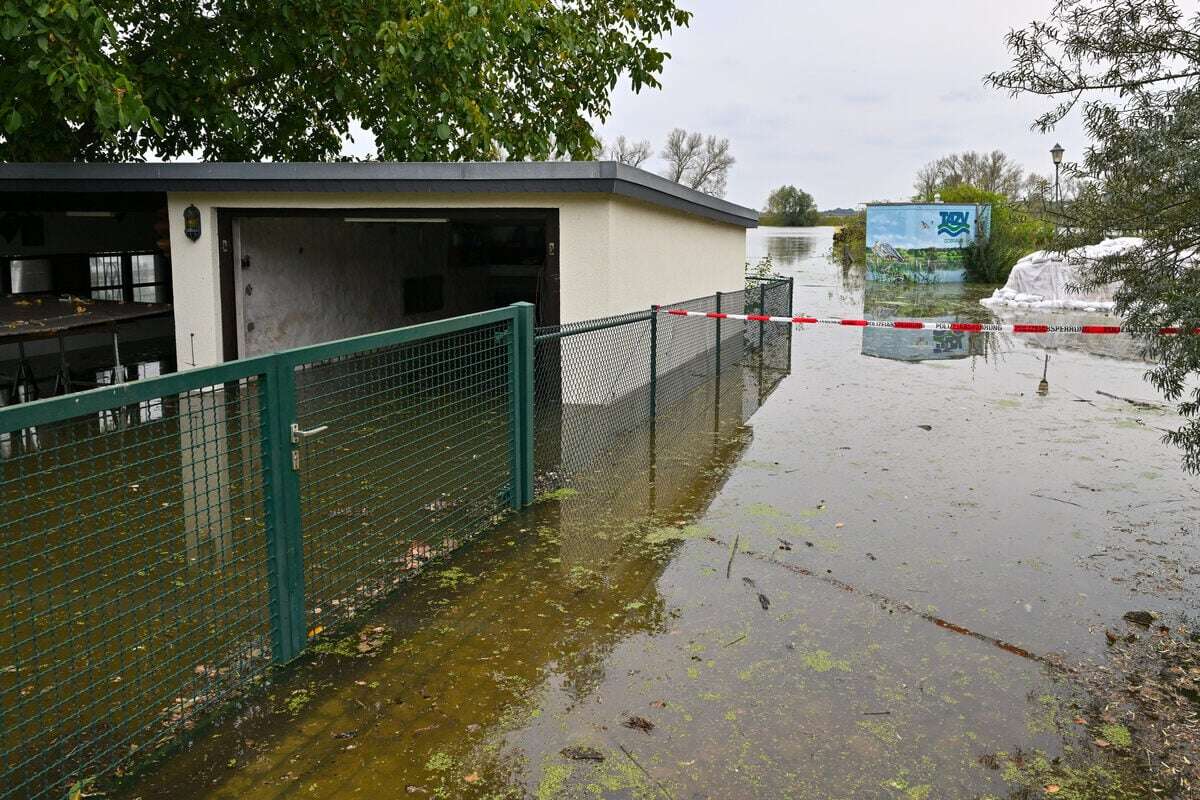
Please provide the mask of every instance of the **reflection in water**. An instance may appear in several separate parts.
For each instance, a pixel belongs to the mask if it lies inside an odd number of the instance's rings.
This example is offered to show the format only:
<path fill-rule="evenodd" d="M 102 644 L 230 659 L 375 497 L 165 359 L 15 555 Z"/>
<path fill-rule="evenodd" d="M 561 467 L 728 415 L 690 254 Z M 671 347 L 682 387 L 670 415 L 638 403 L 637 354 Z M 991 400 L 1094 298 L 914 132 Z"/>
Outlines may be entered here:
<path fill-rule="evenodd" d="M 920 320 L 934 322 L 977 322 L 990 320 L 986 309 L 974 301 L 981 290 L 977 287 L 949 283 L 906 286 L 872 283 L 866 286 L 863 303 L 864 318 L 882 320 Z M 862 355 L 911 362 L 930 360 L 961 359 L 978 356 L 986 359 L 995 334 L 924 330 L 899 330 L 887 328 L 864 328 L 862 332 Z"/>
<path fill-rule="evenodd" d="M 766 253 L 776 264 L 792 264 L 816 254 L 817 240 L 807 229 L 778 229 L 772 231 L 773 235 L 766 240 Z"/>
<path fill-rule="evenodd" d="M 109 433 L 134 425 L 154 422 L 163 419 L 163 404 L 161 398 L 140 401 L 136 406 L 98 411 L 96 415 L 100 432 Z M 89 381 L 98 387 L 110 386 L 130 380 L 157 377 L 173 370 L 173 361 L 162 358 L 152 358 L 125 365 L 118 377 L 118 370 L 112 366 L 91 370 Z M 36 453 L 42 446 L 37 426 L 14 431 L 0 431 L 0 459 L 6 460 L 22 455 Z M 19 387 L 21 402 L 33 399 L 27 395 L 25 387 Z"/>

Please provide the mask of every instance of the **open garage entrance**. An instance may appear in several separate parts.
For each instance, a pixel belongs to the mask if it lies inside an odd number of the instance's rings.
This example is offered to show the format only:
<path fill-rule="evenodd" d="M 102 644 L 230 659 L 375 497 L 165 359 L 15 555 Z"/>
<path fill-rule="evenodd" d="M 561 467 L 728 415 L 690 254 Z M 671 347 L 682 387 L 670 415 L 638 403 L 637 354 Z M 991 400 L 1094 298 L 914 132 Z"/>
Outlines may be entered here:
<path fill-rule="evenodd" d="M 225 360 L 246 357 L 476 312 L 525 301 L 535 304 L 537 326 L 559 323 L 558 209 L 458 209 L 222 209 L 219 218 L 221 240 L 232 244 L 221 252 L 222 337 Z"/>
<path fill-rule="evenodd" d="M 62 393 L 175 371 L 169 231 L 166 193 L 114 192 L 28 193 L 0 195 L 0 404 L 7 405 Z"/>

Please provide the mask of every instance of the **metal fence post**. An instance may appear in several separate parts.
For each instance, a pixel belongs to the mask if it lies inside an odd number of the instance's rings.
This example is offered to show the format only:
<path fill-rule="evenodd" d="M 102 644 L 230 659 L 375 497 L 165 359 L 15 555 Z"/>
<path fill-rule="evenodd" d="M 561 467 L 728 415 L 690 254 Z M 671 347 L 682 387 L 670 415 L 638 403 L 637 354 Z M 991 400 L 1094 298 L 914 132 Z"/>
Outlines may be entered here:
<path fill-rule="evenodd" d="M 721 380 L 721 320 L 718 316 L 715 321 L 716 325 L 716 342 L 714 396 L 714 432 L 719 432 Z M 715 312 L 721 313 L 722 292 L 717 291 L 715 295 Z"/>
<path fill-rule="evenodd" d="M 296 413 L 296 391 L 293 365 L 284 358 L 276 357 L 272 358 L 263 375 L 264 381 L 260 397 L 260 425 L 264 480 L 265 522 L 272 649 L 273 660 L 279 664 L 289 662 L 303 650 L 307 642 L 305 619 L 303 553 L 300 522 L 299 478 L 293 466 L 290 428 Z"/>
<path fill-rule="evenodd" d="M 517 302 L 511 306 L 515 312 L 510 340 L 510 400 L 512 412 L 512 460 L 510 495 L 510 505 L 516 510 L 532 503 L 534 499 L 533 480 L 534 470 L 533 466 L 534 340 L 534 306 L 527 302 Z"/>
<path fill-rule="evenodd" d="M 719 317 L 715 320 L 716 324 L 715 326 L 716 356 L 715 360 L 718 385 L 721 369 L 721 320 Z M 718 291 L 715 294 L 715 312 L 719 314 L 722 309 L 722 292 Z"/>
<path fill-rule="evenodd" d="M 649 373 L 649 407 L 651 419 L 656 417 L 657 362 L 657 321 L 659 309 L 659 305 L 652 305 L 650 317 L 650 350 Z"/>
<path fill-rule="evenodd" d="M 759 282 L 759 315 L 767 315 L 766 306 L 766 282 Z M 759 341 L 758 346 L 761 353 L 764 346 L 764 339 L 766 322 L 759 320 Z"/>
<path fill-rule="evenodd" d="M 788 277 L 788 317 L 794 316 L 794 277 Z"/>

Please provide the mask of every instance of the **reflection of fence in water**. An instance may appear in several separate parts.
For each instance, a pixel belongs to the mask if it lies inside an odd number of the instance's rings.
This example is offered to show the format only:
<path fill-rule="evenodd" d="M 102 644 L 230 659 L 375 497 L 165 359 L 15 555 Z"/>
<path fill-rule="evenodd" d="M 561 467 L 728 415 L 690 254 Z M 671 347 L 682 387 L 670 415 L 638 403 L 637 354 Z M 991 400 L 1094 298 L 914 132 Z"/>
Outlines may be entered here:
<path fill-rule="evenodd" d="M 623 525 L 656 517 L 671 522 L 690 516 L 705 504 L 727 469 L 750 441 L 744 397 L 758 395 L 755 368 L 735 365 L 724 372 L 718 391 L 715 380 L 704 384 L 668 405 L 660 405 L 656 417 L 618 435 L 586 465 L 560 478 L 575 492 L 566 503 L 556 504 L 563 570 L 579 565 L 595 568 L 619 550 Z"/>

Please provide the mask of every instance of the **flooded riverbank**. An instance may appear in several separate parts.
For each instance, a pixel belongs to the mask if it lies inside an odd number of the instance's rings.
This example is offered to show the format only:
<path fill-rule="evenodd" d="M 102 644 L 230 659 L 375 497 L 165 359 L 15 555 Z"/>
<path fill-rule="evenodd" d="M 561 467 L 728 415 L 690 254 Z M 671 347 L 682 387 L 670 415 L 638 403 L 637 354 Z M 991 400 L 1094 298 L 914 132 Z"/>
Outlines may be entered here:
<path fill-rule="evenodd" d="M 792 332 L 792 370 L 764 404 L 735 402 L 758 391 L 745 377 L 723 383 L 721 404 L 703 392 L 665 416 L 653 434 L 634 430 L 608 462 L 433 568 L 309 659 L 143 778 L 117 788 L 126 798 L 577 797 L 737 798 L 1146 797 L 1150 792 L 1122 738 L 1123 722 L 1100 720 L 1078 672 L 1106 659 L 1105 629 L 1122 630 L 1121 615 L 1132 608 L 1186 614 L 1198 589 L 1191 556 L 1200 500 L 1159 432 L 1176 422 L 1141 376 L 1146 366 L 1120 341 L 1097 353 L 1065 339 L 964 335 L 938 341 L 925 332 L 810 328 Z M 990 319 L 971 286 L 922 291 L 875 286 L 827 259 L 830 229 L 755 232 L 749 258 L 771 251 L 778 270 L 796 279 L 795 312 L 818 315 Z M 1037 394 L 1044 368 L 1050 391 Z"/>

